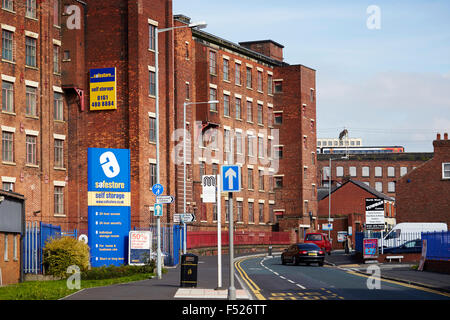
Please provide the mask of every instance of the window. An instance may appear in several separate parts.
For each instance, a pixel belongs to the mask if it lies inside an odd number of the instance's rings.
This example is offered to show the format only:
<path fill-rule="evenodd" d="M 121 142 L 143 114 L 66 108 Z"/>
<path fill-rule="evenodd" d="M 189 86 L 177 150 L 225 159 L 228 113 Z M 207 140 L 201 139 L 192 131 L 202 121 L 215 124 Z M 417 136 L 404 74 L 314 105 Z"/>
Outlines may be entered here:
<path fill-rule="evenodd" d="M 339 177 L 343 177 L 344 169 L 342 166 L 338 166 L 337 168 L 336 166 L 336 176 Z"/>
<path fill-rule="evenodd" d="M 442 179 L 450 179 L 450 163 L 442 163 Z"/>
<path fill-rule="evenodd" d="M 155 71 L 149 71 L 149 95 L 152 96 L 156 96 L 156 75 Z"/>
<path fill-rule="evenodd" d="M 2 133 L 2 160 L 5 162 L 14 162 L 14 134 L 15 133 L 4 131 Z"/>
<path fill-rule="evenodd" d="M 305 118 L 306 116 L 307 106 L 308 105 L 304 104 L 302 106 L 302 113 Z"/>
<path fill-rule="evenodd" d="M 264 138 L 259 136 L 258 137 L 258 157 L 260 158 L 264 158 Z"/>
<path fill-rule="evenodd" d="M 247 121 L 249 122 L 253 122 L 253 106 L 252 102 L 247 100 Z"/>
<path fill-rule="evenodd" d="M 187 81 L 185 84 L 185 90 L 186 98 L 184 99 L 189 100 L 190 100 L 190 85 Z"/>
<path fill-rule="evenodd" d="M 276 176 L 275 178 L 274 176 L 275 188 L 282 188 L 283 186 L 283 177 L 281 176 Z"/>
<path fill-rule="evenodd" d="M 352 166 L 353 167 L 349 167 L 350 176 L 352 177 L 356 177 L 357 175 L 356 171 L 356 167 Z"/>
<path fill-rule="evenodd" d="M 217 99 L 217 90 L 214 88 L 210 88 L 209 100 L 212 101 L 218 100 Z M 212 112 L 216 112 L 218 111 L 217 107 L 217 103 L 211 103 L 209 104 L 210 108 L 211 113 Z"/>
<path fill-rule="evenodd" d="M 63 100 L 63 96 L 62 94 L 58 92 L 54 92 L 54 120 L 64 121 L 64 117 Z"/>
<path fill-rule="evenodd" d="M 252 68 L 248 67 L 246 69 L 246 84 L 247 88 L 252 88 Z"/>
<path fill-rule="evenodd" d="M 14 261 L 18 261 L 18 237 L 20 236 L 16 235 L 13 235 L 13 259 Z"/>
<path fill-rule="evenodd" d="M 59 64 L 60 58 L 60 46 L 56 45 L 54 45 L 53 48 L 53 72 L 57 74 L 61 73 L 60 72 L 60 62 Z"/>
<path fill-rule="evenodd" d="M 185 44 L 185 59 L 188 60 L 189 60 L 189 44 L 187 41 Z"/>
<path fill-rule="evenodd" d="M 383 191 L 382 184 L 382 182 L 375 182 L 375 187 L 376 191 L 381 192 Z"/>
<path fill-rule="evenodd" d="M 330 177 L 330 167 L 327 166 L 322 168 L 322 173 L 323 179 L 329 179 Z"/>
<path fill-rule="evenodd" d="M 274 81 L 274 89 L 275 93 L 281 93 L 283 91 L 282 88 L 282 81 Z"/>
<path fill-rule="evenodd" d="M 239 98 L 235 98 L 235 115 L 236 119 L 242 119 L 241 116 L 241 99 Z"/>
<path fill-rule="evenodd" d="M 400 176 L 402 176 L 406 175 L 408 170 L 407 171 L 407 167 L 400 167 Z"/>
<path fill-rule="evenodd" d="M 363 167 L 362 168 L 362 177 L 369 177 L 370 175 L 370 167 L 365 166 Z"/>
<path fill-rule="evenodd" d="M 26 17 L 31 18 L 36 18 L 36 0 L 26 0 Z"/>
<path fill-rule="evenodd" d="M 259 223 L 264 223 L 264 205 L 263 203 L 259 203 Z"/>
<path fill-rule="evenodd" d="M 314 102 L 314 89 L 311 88 L 310 91 L 310 101 L 313 102 Z"/>
<path fill-rule="evenodd" d="M 211 75 L 216 75 L 216 63 L 217 65 L 216 58 L 216 52 L 212 51 L 210 51 L 209 56 L 209 70 Z"/>
<path fill-rule="evenodd" d="M 64 168 L 64 140 L 56 139 L 54 141 L 54 166 L 58 168 Z"/>
<path fill-rule="evenodd" d="M 199 173 L 200 177 L 201 177 L 206 174 L 205 166 L 205 162 L 203 161 L 202 160 L 199 164 Z"/>
<path fill-rule="evenodd" d="M 283 120 L 283 114 L 279 112 L 274 112 L 274 120 L 275 124 L 280 125 L 282 124 Z"/>
<path fill-rule="evenodd" d="M 230 117 L 230 100 L 229 95 L 225 95 L 224 93 L 224 116 Z"/>
<path fill-rule="evenodd" d="M 54 189 L 54 214 L 57 215 L 64 215 L 64 188 L 60 186 L 55 186 Z"/>
<path fill-rule="evenodd" d="M 150 116 L 149 119 L 149 142 L 154 143 L 156 143 L 156 117 L 154 116 Z"/>
<path fill-rule="evenodd" d="M 56 26 L 60 26 L 60 0 L 53 0 L 54 7 L 53 12 L 53 24 Z"/>
<path fill-rule="evenodd" d="M 237 85 L 241 85 L 241 65 L 237 63 L 235 65 L 235 84 Z"/>
<path fill-rule="evenodd" d="M 156 48 L 156 44 L 155 40 L 156 36 L 156 26 L 152 25 L 149 25 L 149 50 L 153 50 L 153 52 Z"/>
<path fill-rule="evenodd" d="M 375 167 L 375 177 L 382 177 L 382 167 Z"/>
<path fill-rule="evenodd" d="M 4 235 L 4 261 L 8 261 L 8 251 L 9 247 L 8 242 L 8 235 L 6 232 Z"/>
<path fill-rule="evenodd" d="M 13 83 L 5 81 L 2 81 L 2 111 L 6 112 L 10 112 L 13 113 L 14 111 L 14 87 Z"/>
<path fill-rule="evenodd" d="M 253 178 L 253 169 L 249 168 L 248 169 L 248 189 L 252 190 L 254 189 Z"/>
<path fill-rule="evenodd" d="M 224 151 L 225 153 L 229 153 L 231 150 L 231 139 L 230 130 L 224 129 Z"/>
<path fill-rule="evenodd" d="M 254 203 L 252 202 L 248 202 L 248 219 L 249 223 L 254 223 Z"/>
<path fill-rule="evenodd" d="M 13 37 L 13 32 L 6 30 L 2 30 L 2 59 L 9 61 L 14 61 L 13 50 L 13 41 L 14 35 Z"/>
<path fill-rule="evenodd" d="M 259 91 L 263 91 L 263 73 L 260 71 L 258 71 L 257 74 L 257 90 Z"/>
<path fill-rule="evenodd" d="M 229 61 L 227 59 L 223 59 L 223 80 L 228 81 L 229 81 Z"/>
<path fill-rule="evenodd" d="M 388 177 L 395 177 L 395 168 L 393 167 L 388 167 Z"/>
<path fill-rule="evenodd" d="M 303 145 L 304 149 L 307 149 L 307 136 L 303 136 Z"/>
<path fill-rule="evenodd" d="M 395 192 L 395 182 L 388 182 L 388 192 L 393 193 Z"/>
<path fill-rule="evenodd" d="M 150 163 L 149 172 L 149 176 L 150 188 L 155 184 L 157 183 L 157 167 L 156 163 Z"/>
<path fill-rule="evenodd" d="M 259 180 L 259 190 L 263 191 L 264 189 L 264 170 L 258 170 Z"/>
<path fill-rule="evenodd" d="M 268 76 L 268 80 L 266 81 L 268 81 L 267 86 L 268 84 L 268 93 L 269 95 L 273 94 L 273 76 L 269 74 Z"/>
<path fill-rule="evenodd" d="M 28 164 L 37 165 L 37 161 L 36 157 L 37 153 L 36 145 L 37 137 L 35 136 L 30 135 L 26 135 L 26 163 Z"/>
<path fill-rule="evenodd" d="M 36 67 L 36 39 L 31 37 L 25 37 L 26 60 L 26 64 L 27 66 Z"/>
<path fill-rule="evenodd" d="M 283 146 L 274 146 L 274 159 L 278 160 L 283 158 Z"/>
<path fill-rule="evenodd" d="M 238 201 L 236 202 L 237 208 L 237 222 L 242 222 L 243 220 L 243 203 L 242 201 Z"/>
<path fill-rule="evenodd" d="M 240 132 L 236 132 L 236 152 L 237 154 L 241 154 L 243 153 L 242 138 L 242 133 Z"/>
<path fill-rule="evenodd" d="M 257 116 L 258 124 L 262 125 L 263 123 L 263 105 L 259 104 L 258 105 L 258 112 Z"/>
<path fill-rule="evenodd" d="M 248 148 L 247 153 L 249 157 L 255 156 L 254 155 L 254 142 L 253 142 L 255 138 L 256 137 L 251 134 L 249 134 L 248 137 Z"/>
<path fill-rule="evenodd" d="M 6 191 L 10 191 L 13 192 L 14 190 L 14 183 L 12 182 L 4 182 L 3 180 L 2 185 L 2 190 Z"/>
<path fill-rule="evenodd" d="M 217 176 L 219 170 L 218 169 L 218 165 L 217 163 L 213 163 L 212 166 L 212 175 Z"/>
<path fill-rule="evenodd" d="M 3 0 L 2 3 L 2 8 L 8 10 L 13 11 L 14 9 L 13 4 L 13 0 Z"/>
<path fill-rule="evenodd" d="M 26 115 L 37 117 L 37 88 L 34 87 L 26 86 Z"/>

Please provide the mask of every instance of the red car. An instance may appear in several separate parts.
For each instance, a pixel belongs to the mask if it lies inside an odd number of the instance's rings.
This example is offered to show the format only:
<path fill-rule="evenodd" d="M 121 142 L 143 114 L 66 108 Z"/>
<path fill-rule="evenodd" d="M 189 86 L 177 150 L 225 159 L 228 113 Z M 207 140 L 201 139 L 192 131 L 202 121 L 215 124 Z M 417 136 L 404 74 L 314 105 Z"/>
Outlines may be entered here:
<path fill-rule="evenodd" d="M 320 247 L 323 250 L 330 255 L 331 253 L 331 242 L 330 242 L 327 234 L 323 233 L 307 233 L 304 239 L 304 243 L 313 243 Z"/>

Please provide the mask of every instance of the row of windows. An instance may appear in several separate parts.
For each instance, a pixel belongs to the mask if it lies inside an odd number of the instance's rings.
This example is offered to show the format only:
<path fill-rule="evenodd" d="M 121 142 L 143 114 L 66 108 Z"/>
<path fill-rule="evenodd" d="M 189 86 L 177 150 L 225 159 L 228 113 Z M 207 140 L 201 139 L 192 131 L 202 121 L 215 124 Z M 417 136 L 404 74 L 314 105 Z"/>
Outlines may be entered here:
<path fill-rule="evenodd" d="M 374 173 L 374 177 L 381 177 L 385 176 L 390 177 L 397 177 L 396 172 L 396 168 L 392 166 L 387 166 L 389 167 L 384 168 L 380 166 L 377 166 L 373 168 Z M 346 173 L 351 177 L 357 177 L 358 175 L 357 171 L 358 168 L 354 166 L 350 166 L 347 173 L 343 172 L 345 171 L 343 166 L 335 166 L 335 177 L 343 177 Z M 363 177 L 370 177 L 371 173 L 371 167 L 367 166 L 364 166 L 359 169 L 361 169 L 360 176 Z M 322 168 L 323 175 L 323 179 L 328 179 L 330 171 L 328 166 Z M 408 171 L 407 167 L 403 166 L 399 168 L 400 172 L 400 177 L 405 175 Z"/>
<path fill-rule="evenodd" d="M 25 7 L 25 16 L 28 18 L 36 19 L 37 17 L 37 0 L 27 0 L 25 1 L 21 0 L 21 2 L 26 2 L 24 3 Z M 21 5 L 21 3 L 17 4 L 13 3 L 16 1 L 12 0 L 2 0 L 2 8 L 12 12 L 14 12 L 16 4 L 17 5 Z M 56 8 L 56 4 L 60 4 L 58 0 L 54 0 L 55 4 L 55 10 Z"/>
<path fill-rule="evenodd" d="M 4 163 L 15 164 L 16 160 L 15 155 L 16 148 L 15 139 L 15 134 L 16 133 L 2 130 L 2 160 Z M 25 162 L 26 164 L 35 166 L 39 165 L 38 152 L 38 138 L 36 134 L 30 135 L 26 134 L 25 145 L 22 143 L 18 143 L 19 147 L 25 149 Z M 54 138 L 54 168 L 65 168 L 64 161 L 64 140 Z"/>
<path fill-rule="evenodd" d="M 15 55 L 16 47 L 14 41 L 14 32 L 10 30 L 2 29 L 2 60 L 5 61 L 14 63 L 16 59 L 16 53 Z M 25 36 L 25 66 L 33 68 L 38 68 L 37 50 L 37 37 Z M 53 46 L 53 72 L 56 74 L 60 74 L 61 70 L 60 61 L 60 46 L 55 44 Z"/>
<path fill-rule="evenodd" d="M 15 92 L 14 88 L 15 86 L 14 82 L 2 80 L 2 111 L 8 113 L 16 113 L 15 100 Z M 26 85 L 25 115 L 32 117 L 38 117 L 39 115 L 38 100 L 39 102 L 39 92 L 38 87 Z M 53 119 L 59 121 L 64 121 L 63 93 L 58 92 L 54 92 L 53 99 Z"/>

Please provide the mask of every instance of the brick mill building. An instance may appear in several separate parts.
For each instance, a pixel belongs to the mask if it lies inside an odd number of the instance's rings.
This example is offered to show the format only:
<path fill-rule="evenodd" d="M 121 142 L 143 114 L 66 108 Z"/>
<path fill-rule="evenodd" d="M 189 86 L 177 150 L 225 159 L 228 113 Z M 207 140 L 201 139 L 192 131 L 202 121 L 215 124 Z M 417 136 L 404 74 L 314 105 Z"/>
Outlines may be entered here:
<path fill-rule="evenodd" d="M 121 0 L 55 0 L 42 2 L 3 1 L 0 13 L 2 33 L 2 111 L 0 115 L 2 135 L 2 161 L 0 171 L 3 188 L 23 194 L 26 200 L 26 219 L 61 225 L 63 231 L 72 228 L 87 230 L 87 148 L 122 148 L 131 150 L 131 227 L 146 227 L 154 221 L 151 209 L 156 200 L 150 189 L 156 181 L 156 153 L 155 30 L 186 25 L 190 18 L 172 15 L 172 1 L 165 0 L 132 2 Z M 183 104 L 218 100 L 219 104 L 189 104 L 186 125 L 190 138 L 190 152 L 187 163 L 187 211 L 196 213 L 197 221 L 190 226 L 191 230 L 213 230 L 216 225 L 215 205 L 202 203 L 200 178 L 202 173 L 215 174 L 223 163 L 239 163 L 242 167 L 243 191 L 235 195 L 234 211 L 237 228 L 268 231 L 301 229 L 301 232 L 316 229 L 317 210 L 316 103 L 315 70 L 302 65 L 290 65 L 283 61 L 283 46 L 272 40 L 244 42 L 237 44 L 191 27 L 159 33 L 159 107 L 160 183 L 164 185 L 166 194 L 175 195 L 176 203 L 169 206 L 161 222 L 173 223 L 173 214 L 183 211 L 183 193 L 182 136 L 176 135 L 183 126 Z M 116 67 L 117 85 L 117 110 L 90 111 L 89 69 Z M 222 209 L 228 199 L 222 195 Z M 227 220 L 224 208 L 223 223 Z"/>

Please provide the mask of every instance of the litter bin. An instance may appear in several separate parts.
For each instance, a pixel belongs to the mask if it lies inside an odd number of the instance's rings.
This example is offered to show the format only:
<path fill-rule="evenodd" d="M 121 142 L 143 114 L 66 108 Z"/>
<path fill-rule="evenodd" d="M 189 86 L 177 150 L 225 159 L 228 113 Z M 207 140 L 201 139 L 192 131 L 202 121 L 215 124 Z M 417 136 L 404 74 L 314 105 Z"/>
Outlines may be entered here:
<path fill-rule="evenodd" d="M 180 283 L 180 287 L 196 287 L 197 285 L 197 274 L 198 260 L 198 256 L 191 254 L 188 253 L 181 256 L 181 268 Z"/>

